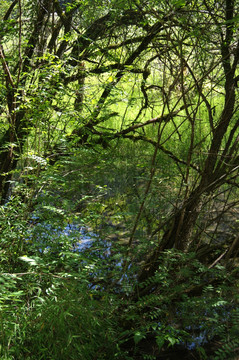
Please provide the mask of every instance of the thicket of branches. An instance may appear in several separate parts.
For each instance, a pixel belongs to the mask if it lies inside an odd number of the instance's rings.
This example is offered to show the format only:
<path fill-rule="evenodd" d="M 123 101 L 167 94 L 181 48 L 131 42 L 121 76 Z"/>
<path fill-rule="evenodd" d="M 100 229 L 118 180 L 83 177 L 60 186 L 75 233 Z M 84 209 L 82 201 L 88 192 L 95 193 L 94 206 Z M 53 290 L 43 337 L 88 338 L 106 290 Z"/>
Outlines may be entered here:
<path fill-rule="evenodd" d="M 208 1 L 159 3 L 148 1 L 142 4 L 136 2 L 102 3 L 73 1 L 63 6 L 59 1 L 42 1 L 31 3 L 24 1 L 3 2 L 2 8 L 6 11 L 2 21 L 0 56 L 2 64 L 1 71 L 1 116 L 2 120 L 1 135 L 1 191 L 3 204 L 8 196 L 13 172 L 30 146 L 35 155 L 51 157 L 60 138 L 74 139 L 78 146 L 101 144 L 106 148 L 113 139 L 121 138 L 150 143 L 154 149 L 151 170 L 151 178 L 145 192 L 145 198 L 150 188 L 150 182 L 154 175 L 155 159 L 158 152 L 164 152 L 175 162 L 182 180 L 178 193 L 178 202 L 169 218 L 165 222 L 160 221 L 154 232 L 159 234 L 159 245 L 156 252 L 173 246 L 182 250 L 198 247 L 198 242 L 193 234 L 199 215 L 210 196 L 224 184 L 224 193 L 232 192 L 238 185 L 237 179 L 238 167 L 237 70 L 239 56 L 238 29 L 238 7 L 236 2 L 230 1 L 215 4 Z M 132 104 L 137 101 L 137 111 L 130 117 L 124 104 L 125 96 L 119 83 L 132 82 L 132 93 L 128 95 Z M 177 147 L 172 149 L 171 140 L 185 143 L 185 153 L 177 155 Z M 125 114 L 118 114 L 112 106 L 115 102 L 125 110 Z M 111 128 L 107 125 L 112 117 L 117 119 L 117 128 Z M 147 128 L 154 126 L 150 137 Z M 184 136 L 187 131 L 187 142 Z M 133 229 L 130 244 L 134 235 Z"/>
<path fill-rule="evenodd" d="M 7 203 L 18 181 L 33 189 L 32 199 L 42 192 L 29 180 L 32 173 L 39 178 L 45 167 L 53 166 L 60 159 L 73 156 L 80 149 L 94 149 L 96 154 L 107 150 L 123 141 L 142 145 L 142 157 L 145 148 L 151 147 L 150 163 L 143 189 L 140 187 L 140 203 L 131 226 L 123 266 L 125 273 L 132 265 L 138 244 L 137 230 L 148 206 L 148 199 L 157 182 L 158 202 L 163 198 L 168 207 L 149 218 L 144 260 L 140 265 L 137 275 L 138 285 L 131 295 L 132 301 L 158 290 L 161 285 L 158 270 L 162 263 L 161 254 L 173 249 L 182 253 L 195 253 L 195 259 L 212 269 L 220 263 L 230 272 L 236 263 L 239 249 L 239 238 L 237 234 L 239 149 L 238 86 L 239 39 L 238 35 L 239 5 L 237 0 L 210 1 L 206 0 L 139 1 L 73 0 L 69 2 L 56 0 L 8 0 L 1 2 L 0 55 L 1 62 L 0 75 L 1 120 L 0 137 L 0 192 L 2 205 Z M 159 185 L 166 172 L 159 160 L 163 155 L 167 160 L 168 167 L 176 169 L 175 179 L 168 179 L 172 196 L 167 198 Z M 229 213 L 233 213 L 230 226 L 234 230 L 219 240 L 219 231 Z M 182 290 L 188 297 L 203 292 L 205 280 Z M 209 280 L 212 285 L 224 280 L 215 275 Z"/>

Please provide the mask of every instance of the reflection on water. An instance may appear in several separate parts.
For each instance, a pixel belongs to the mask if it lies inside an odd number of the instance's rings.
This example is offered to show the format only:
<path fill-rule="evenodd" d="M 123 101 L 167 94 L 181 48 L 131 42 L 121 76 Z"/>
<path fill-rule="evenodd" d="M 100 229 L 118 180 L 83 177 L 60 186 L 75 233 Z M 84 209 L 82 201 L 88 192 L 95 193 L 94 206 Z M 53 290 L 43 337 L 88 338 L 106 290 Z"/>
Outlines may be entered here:
<path fill-rule="evenodd" d="M 119 270 L 118 274 L 121 274 L 118 281 L 114 283 L 114 288 L 115 292 L 122 292 L 122 283 L 127 282 L 129 287 L 130 281 L 136 281 L 136 275 L 131 274 L 131 280 L 130 279 L 128 274 L 121 272 L 123 264 L 122 256 L 119 256 L 114 258 L 112 248 L 112 241 L 102 240 L 99 235 L 96 234 L 78 223 L 71 223 L 62 228 L 54 228 L 51 224 L 38 222 L 38 218 L 34 218 L 34 224 L 30 227 L 27 242 L 30 242 L 40 253 L 57 253 L 61 252 L 62 246 L 66 246 L 71 252 L 82 252 L 85 250 L 90 250 L 89 253 L 94 255 L 99 259 L 105 263 L 101 271 L 97 266 L 97 271 L 95 272 L 94 264 L 88 265 L 92 267 L 90 274 L 92 278 L 97 277 L 105 276 L 112 271 L 112 267 Z M 210 336 L 209 330 L 202 325 L 196 327 L 192 325 L 187 327 L 185 330 L 191 335 L 191 341 L 187 342 L 180 342 L 179 345 L 189 350 L 193 350 L 208 343 Z M 104 290 L 104 285 L 97 285 L 93 283 L 88 285 L 91 289 Z M 223 314 L 225 319 L 229 317 L 230 311 Z M 216 314 L 218 309 L 214 309 Z M 131 264 L 128 269 L 130 270 Z M 123 290 L 125 293 L 125 288 Z"/>
<path fill-rule="evenodd" d="M 67 224 L 64 228 L 58 227 L 59 228 L 54 227 L 50 224 L 45 222 L 37 222 L 37 218 L 33 218 L 35 224 L 29 229 L 27 241 L 31 243 L 33 247 L 39 251 L 44 253 L 57 250 L 60 251 L 63 246 L 68 248 L 72 251 L 83 251 L 90 248 L 98 236 L 94 233 L 90 231 L 85 227 L 78 224 Z"/>

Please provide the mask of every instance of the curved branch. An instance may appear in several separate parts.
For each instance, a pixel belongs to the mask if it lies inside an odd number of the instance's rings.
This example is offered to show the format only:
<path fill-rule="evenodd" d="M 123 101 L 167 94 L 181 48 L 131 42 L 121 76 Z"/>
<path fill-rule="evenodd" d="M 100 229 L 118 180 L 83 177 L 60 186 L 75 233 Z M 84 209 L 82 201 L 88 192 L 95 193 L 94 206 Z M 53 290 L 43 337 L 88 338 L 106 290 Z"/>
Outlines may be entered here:
<path fill-rule="evenodd" d="M 8 19 L 11 14 L 11 13 L 18 2 L 18 0 L 14 0 L 8 9 L 6 13 L 3 18 L 4 21 L 8 20 Z"/>

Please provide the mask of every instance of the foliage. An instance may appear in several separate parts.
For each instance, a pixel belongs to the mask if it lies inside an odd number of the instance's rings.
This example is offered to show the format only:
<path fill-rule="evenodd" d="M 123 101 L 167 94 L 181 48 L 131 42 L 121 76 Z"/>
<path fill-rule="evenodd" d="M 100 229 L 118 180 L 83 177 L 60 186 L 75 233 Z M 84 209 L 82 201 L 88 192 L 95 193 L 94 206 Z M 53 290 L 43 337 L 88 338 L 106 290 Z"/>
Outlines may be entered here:
<path fill-rule="evenodd" d="M 142 358 L 157 357 L 160 351 L 166 352 L 168 347 L 178 346 L 178 352 L 182 345 L 190 347 L 193 342 L 198 349 L 204 344 L 200 342 L 200 335 L 205 334 L 204 341 L 220 336 L 223 340 L 228 334 L 228 325 L 231 336 L 230 344 L 237 337 L 236 314 L 233 309 L 236 304 L 231 285 L 235 279 L 236 273 L 230 277 L 224 268 L 220 266 L 210 269 L 197 260 L 194 253 L 184 254 L 178 251 L 168 251 L 160 255 L 160 265 L 156 273 L 145 281 L 135 285 L 135 274 L 138 270 L 138 264 L 128 270 L 122 281 L 123 268 L 119 266 L 118 271 L 109 265 L 120 259 L 113 255 L 103 257 L 105 243 L 97 240 L 97 249 L 95 245 L 90 252 L 72 252 L 69 236 L 61 236 L 61 246 L 57 248 L 58 241 L 49 235 L 48 241 L 51 251 L 39 251 L 35 242 L 24 242 L 21 256 L 11 263 L 11 274 L 7 262 L 1 261 L 1 327 L 2 331 L 1 356 L 10 359 L 34 359 L 44 358 L 59 359 L 63 358 L 76 359 L 80 357 L 87 359 L 100 358 L 135 359 L 141 354 Z M 17 222 L 19 225 L 22 214 L 20 208 Z M 220 356 L 230 348 L 226 346 L 219 354 Z M 29 238 L 29 231 L 27 227 L 24 234 Z M 12 242 L 11 236 L 4 241 Z M 146 344 L 150 344 L 150 353 L 147 349 Z M 229 326 L 230 320 L 235 326 Z M 140 289 L 144 290 L 139 297 Z"/>
<path fill-rule="evenodd" d="M 229 318 L 228 324 L 227 324 L 223 327 L 222 328 L 222 344 L 221 348 L 216 351 L 214 359 L 216 360 L 229 359 L 235 359 L 236 356 L 238 356 L 238 308 L 236 308 L 232 310 L 231 315 Z"/>
<path fill-rule="evenodd" d="M 99 359 L 105 359 L 113 356 L 116 350 L 114 334 L 114 325 L 108 313 L 106 317 L 107 302 L 103 300 L 102 304 L 92 298 L 87 290 L 86 284 L 81 286 L 79 279 L 74 281 L 66 278 L 60 282 L 55 280 L 49 289 L 45 290 L 47 296 L 41 295 L 34 302 L 30 311 L 25 325 L 25 329 L 21 329 L 21 338 L 15 340 L 14 347 L 14 354 L 18 353 L 19 358 L 31 358 L 38 359 L 42 358 L 61 359 L 67 358 L 72 359 L 82 358 L 91 359 L 97 355 Z"/>
<path fill-rule="evenodd" d="M 0 119 L 0 226 L 1 230 L 0 259 L 0 358 L 5 359 L 155 359 L 178 354 L 190 358 L 232 358 L 238 354 L 238 168 L 238 64 L 239 60 L 238 23 L 239 1 L 154 1 L 43 0 L 34 2 L 27 0 L 5 1 L 0 3 Z"/>

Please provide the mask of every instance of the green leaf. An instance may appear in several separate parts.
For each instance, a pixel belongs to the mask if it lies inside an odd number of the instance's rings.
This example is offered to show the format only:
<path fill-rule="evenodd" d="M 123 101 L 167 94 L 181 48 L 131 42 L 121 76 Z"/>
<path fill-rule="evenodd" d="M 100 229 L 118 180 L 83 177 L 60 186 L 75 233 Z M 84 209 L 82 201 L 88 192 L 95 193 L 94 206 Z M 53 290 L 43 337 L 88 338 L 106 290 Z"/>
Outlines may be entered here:
<path fill-rule="evenodd" d="M 146 337 L 145 334 L 139 331 L 137 331 L 134 335 L 134 340 L 135 344 L 139 343 L 142 339 Z"/>
<path fill-rule="evenodd" d="M 178 0 L 174 2 L 174 4 L 177 9 L 184 7 L 186 5 L 186 1 L 184 0 Z"/>
<path fill-rule="evenodd" d="M 19 258 L 19 259 L 28 263 L 29 263 L 30 266 L 34 266 L 38 265 L 35 259 L 30 258 L 26 256 L 22 256 L 20 257 Z"/>
<path fill-rule="evenodd" d="M 167 340 L 169 341 L 171 346 L 175 345 L 178 341 L 178 339 L 170 336 L 167 336 Z"/>
<path fill-rule="evenodd" d="M 156 342 L 158 346 L 159 352 L 164 344 L 165 340 L 163 336 L 156 336 Z"/>

